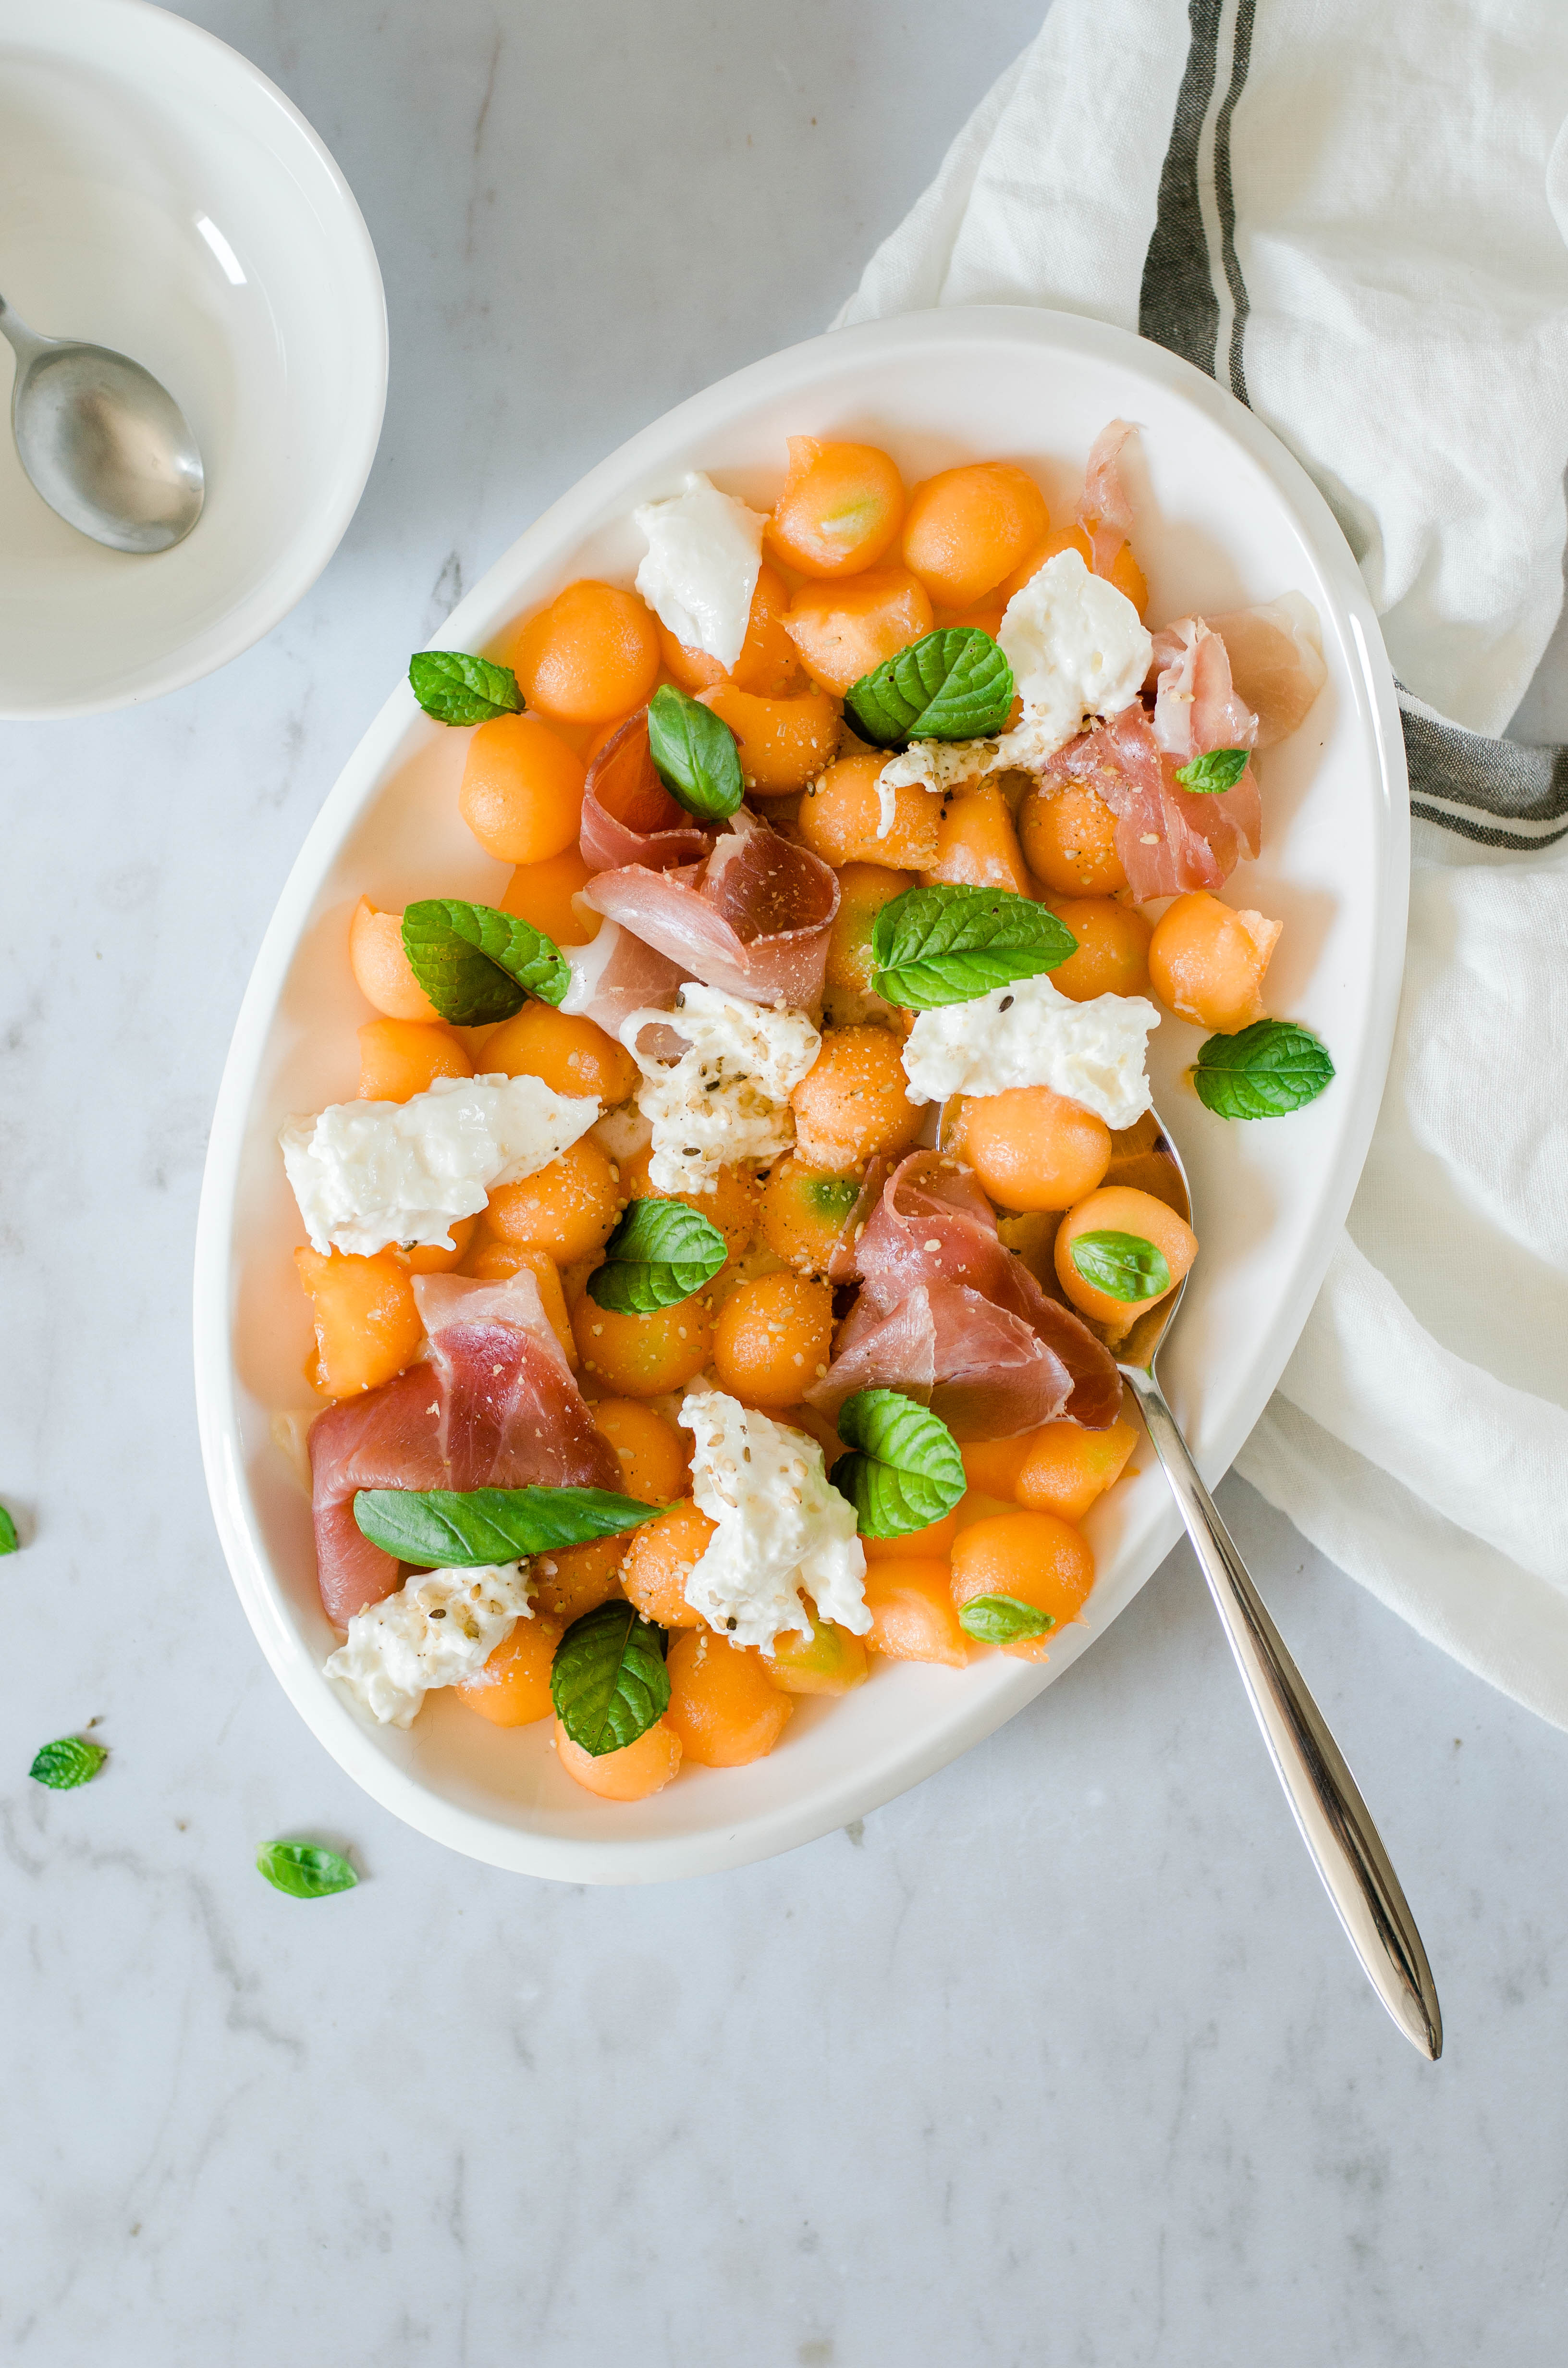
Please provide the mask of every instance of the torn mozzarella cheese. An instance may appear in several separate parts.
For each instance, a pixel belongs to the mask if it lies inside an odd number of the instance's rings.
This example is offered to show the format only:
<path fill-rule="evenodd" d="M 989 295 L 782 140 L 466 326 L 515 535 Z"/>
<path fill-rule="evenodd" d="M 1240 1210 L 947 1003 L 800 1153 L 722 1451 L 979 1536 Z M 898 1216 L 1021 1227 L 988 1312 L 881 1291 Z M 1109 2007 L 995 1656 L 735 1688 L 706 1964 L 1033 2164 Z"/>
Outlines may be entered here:
<path fill-rule="evenodd" d="M 677 1420 L 693 1434 L 693 1493 L 698 1508 L 716 1524 L 716 1533 L 687 1577 L 686 1601 L 736 1645 L 768 1649 L 784 1630 L 810 1636 L 812 1629 L 801 1595 L 809 1593 L 820 1616 L 860 1634 L 872 1625 L 864 1600 L 865 1555 L 854 1509 L 829 1482 L 818 1443 L 716 1390 L 693 1390 L 683 1402 Z"/>
<path fill-rule="evenodd" d="M 601 1112 L 597 1099 L 559 1095 L 537 1076 L 496 1074 L 464 1078 L 442 1077 L 404 1102 L 353 1101 L 286 1121 L 279 1137 L 288 1176 L 314 1249 L 369 1255 L 392 1244 L 453 1248 L 449 1225 L 483 1209 L 490 1188 L 528 1177 L 550 1164 L 588 1131 Z"/>
<path fill-rule="evenodd" d="M 680 494 L 638 507 L 632 520 L 646 537 L 649 547 L 634 579 L 639 593 L 676 641 L 711 655 L 727 672 L 734 666 L 744 641 L 759 570 L 764 518 L 714 486 L 705 473 L 687 472 Z"/>
<path fill-rule="evenodd" d="M 1090 573 L 1078 551 L 1070 548 L 1051 557 L 1008 603 L 997 638 L 1012 669 L 1023 710 L 1017 725 L 997 738 L 959 743 L 915 742 L 885 769 L 881 779 L 891 786 L 912 781 L 943 789 L 984 774 L 1012 768 L 1039 771 L 1054 752 L 1078 733 L 1087 716 L 1118 714 L 1138 697 L 1152 658 L 1153 642 L 1132 604 L 1112 584 Z"/>
<path fill-rule="evenodd" d="M 718 1168 L 744 1158 L 772 1159 L 795 1139 L 789 1096 L 814 1064 L 822 1042 L 817 1030 L 804 1012 L 764 1007 L 718 988 L 691 981 L 682 988 L 675 1011 L 649 1009 L 634 1013 L 623 1023 L 619 1036 L 642 1072 L 635 1104 L 653 1129 L 649 1179 L 660 1191 L 712 1191 Z M 686 1045 L 678 1059 L 667 1060 L 638 1042 L 652 1028 L 655 1048 L 677 1036 Z"/>
<path fill-rule="evenodd" d="M 1043 1087 L 1092 1110 L 1112 1130 L 1129 1127 L 1153 1105 L 1145 1067 L 1148 1035 L 1160 1019 L 1154 1006 L 1143 998 L 1107 994 L 1085 1002 L 1072 1002 L 1041 975 L 967 1002 L 919 1012 L 903 1051 L 911 1101 L 941 1103 L 953 1095 L 989 1096 L 1021 1087 Z"/>
<path fill-rule="evenodd" d="M 523 1563 L 437 1570 L 413 1575 L 400 1591 L 351 1617 L 347 1640 L 325 1662 L 325 1674 L 342 1682 L 379 1722 L 406 1729 L 418 1713 L 426 1691 L 474 1679 L 495 1647 L 508 1636 L 518 1617 L 532 1616 Z"/>

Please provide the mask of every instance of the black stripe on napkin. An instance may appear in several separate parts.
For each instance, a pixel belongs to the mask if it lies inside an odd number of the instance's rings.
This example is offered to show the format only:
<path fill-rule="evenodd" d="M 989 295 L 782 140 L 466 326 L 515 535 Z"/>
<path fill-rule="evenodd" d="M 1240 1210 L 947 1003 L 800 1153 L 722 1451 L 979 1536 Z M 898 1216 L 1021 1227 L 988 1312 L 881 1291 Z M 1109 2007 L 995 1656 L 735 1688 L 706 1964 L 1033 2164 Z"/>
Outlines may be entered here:
<path fill-rule="evenodd" d="M 1528 746 L 1469 732 L 1440 718 L 1400 685 L 1399 689 L 1413 814 L 1482 845 L 1516 851 L 1537 850 L 1568 837 L 1568 748 Z"/>
<path fill-rule="evenodd" d="M 1188 0 L 1189 48 L 1161 175 L 1155 223 L 1147 250 L 1140 288 L 1140 333 L 1217 378 L 1221 361 L 1233 393 L 1247 401 L 1242 351 L 1249 302 L 1234 245 L 1235 211 L 1231 169 L 1231 120 L 1248 72 L 1256 0 L 1238 0 L 1227 85 L 1215 120 L 1212 150 L 1213 195 L 1220 231 L 1220 264 L 1234 307 L 1228 352 L 1219 356 L 1220 311 L 1200 193 L 1203 129 L 1215 96 L 1223 0 Z"/>

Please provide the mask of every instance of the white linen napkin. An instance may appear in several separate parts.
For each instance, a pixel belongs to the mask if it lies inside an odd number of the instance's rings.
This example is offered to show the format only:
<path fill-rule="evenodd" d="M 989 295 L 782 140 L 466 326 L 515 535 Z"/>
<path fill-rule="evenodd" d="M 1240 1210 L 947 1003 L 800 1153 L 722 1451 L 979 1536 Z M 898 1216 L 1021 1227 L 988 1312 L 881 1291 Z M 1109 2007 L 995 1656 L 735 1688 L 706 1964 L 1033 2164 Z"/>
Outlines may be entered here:
<path fill-rule="evenodd" d="M 1056 0 L 1040 34 L 975 111 L 913 212 L 874 256 L 840 324 L 944 303 L 1035 302 L 1134 327 L 1216 376 L 1273 427 L 1316 478 L 1360 562 L 1401 686 L 1415 837 L 1405 985 L 1386 1098 L 1348 1224 L 1301 1342 L 1236 1467 L 1334 1560 L 1455 1656 L 1562 1726 L 1568 1726 L 1568 756 L 1498 741 L 1541 656 L 1562 603 L 1568 399 L 1568 6 L 1548 0 Z"/>

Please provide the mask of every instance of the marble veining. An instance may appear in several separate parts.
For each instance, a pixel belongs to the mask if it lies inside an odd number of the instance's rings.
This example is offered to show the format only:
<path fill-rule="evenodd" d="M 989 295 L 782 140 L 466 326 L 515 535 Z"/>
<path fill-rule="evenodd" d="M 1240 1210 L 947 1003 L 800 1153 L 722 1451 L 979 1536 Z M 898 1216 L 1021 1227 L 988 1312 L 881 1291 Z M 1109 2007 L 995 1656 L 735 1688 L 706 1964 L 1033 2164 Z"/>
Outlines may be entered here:
<path fill-rule="evenodd" d="M 196 1454 L 187 1339 L 191 1235 L 208 1113 L 253 950 L 307 824 L 403 662 L 528 519 L 626 433 L 711 378 L 819 327 L 924 183 L 964 114 L 1036 28 L 1037 0 L 915 11 L 881 0 L 658 6 L 194 0 L 187 13 L 258 60 L 323 131 L 359 196 L 383 263 L 393 331 L 388 427 L 363 507 L 323 582 L 265 643 L 208 682 L 134 713 L 0 736 L 9 897 L 0 962 L 1 1486 L 27 1544 L 0 1572 L 12 1643 L 0 1660 L 0 1995 L 5 2006 L 0 2351 L 19 2362 L 142 2368 L 477 2368 L 622 2354 L 670 2368 L 1435 2368 L 1559 2362 L 1568 2253 L 1568 2116 L 1562 2081 L 1568 1759 L 1563 1739 L 1460 1673 L 1313 1555 L 1240 1483 L 1221 1501 L 1379 1815 L 1426 1936 L 1443 1997 L 1449 2052 L 1432 2071 L 1397 2037 L 1357 1973 L 1290 1827 L 1188 1556 L 1178 1554 L 1091 1656 L 994 1740 L 892 1806 L 780 1861 L 675 1888 L 598 1893 L 511 1879 L 446 1854 L 376 1810 L 319 1750 L 267 1673 L 224 1575 Z M 362 1886 L 318 1906 L 281 1900 L 251 1870 L 257 1841 L 295 1833 L 350 1850 Z M 49 1795 L 23 1774 L 36 1743 L 96 1720 L 110 1763 L 87 1792 Z M 1531 699 L 1536 731 L 1568 723 L 1561 646 Z"/>

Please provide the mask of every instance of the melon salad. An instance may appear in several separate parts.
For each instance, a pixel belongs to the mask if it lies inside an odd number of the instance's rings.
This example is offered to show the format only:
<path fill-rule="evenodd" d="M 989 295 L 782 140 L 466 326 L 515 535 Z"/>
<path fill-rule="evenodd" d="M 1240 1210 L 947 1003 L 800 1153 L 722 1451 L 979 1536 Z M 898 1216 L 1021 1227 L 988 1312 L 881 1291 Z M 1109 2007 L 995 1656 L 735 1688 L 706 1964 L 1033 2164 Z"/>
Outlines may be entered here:
<path fill-rule="evenodd" d="M 360 899 L 344 951 L 366 1002 L 357 1099 L 288 1121 L 281 1147 L 308 1240 L 294 1255 L 314 1322 L 308 1454 L 322 1600 L 343 1639 L 324 1666 L 363 1718 L 407 1727 L 437 1688 L 499 1728 L 548 1721 L 561 1767 L 590 1793 L 630 1803 L 696 1767 L 743 1766 L 779 1747 L 800 1696 L 846 1694 L 890 1658 L 962 1668 L 982 1654 L 1039 1661 L 1089 1600 L 1096 1566 L 1083 1523 L 1133 1455 L 1116 1347 L 1184 1279 L 1199 1249 L 1151 1108 L 1145 1047 L 1164 1010 L 1208 1031 L 1189 1082 L 1219 1118 L 1258 1119 L 1301 1107 L 1333 1076 L 1327 1050 L 1266 1001 L 1278 921 L 1217 892 L 1260 845 L 1265 804 L 1257 754 L 1298 726 L 1324 679 L 1314 614 L 1302 598 L 1150 627 L 1115 422 L 1094 447 L 1076 514 L 1058 524 L 1025 467 L 979 460 L 912 486 L 884 450 L 797 437 L 768 515 L 692 472 L 634 512 L 643 552 L 633 584 L 575 580 L 484 653 L 420 652 L 409 677 L 427 715 L 467 736 L 458 810 L 496 870 L 493 905 L 429 893 L 399 913 Z"/>

